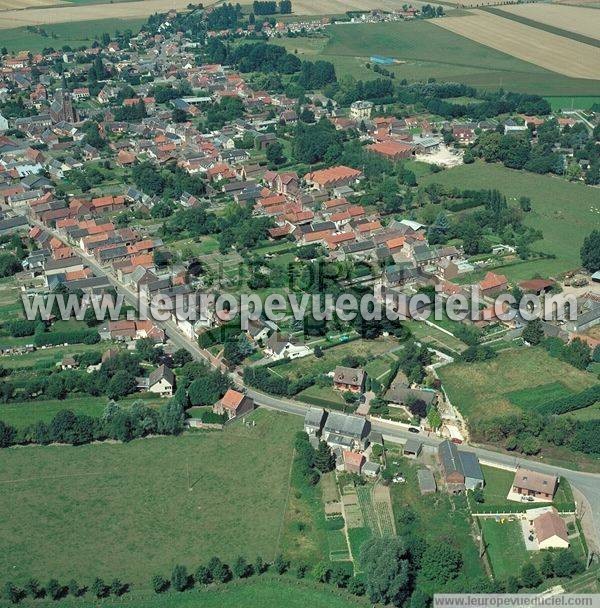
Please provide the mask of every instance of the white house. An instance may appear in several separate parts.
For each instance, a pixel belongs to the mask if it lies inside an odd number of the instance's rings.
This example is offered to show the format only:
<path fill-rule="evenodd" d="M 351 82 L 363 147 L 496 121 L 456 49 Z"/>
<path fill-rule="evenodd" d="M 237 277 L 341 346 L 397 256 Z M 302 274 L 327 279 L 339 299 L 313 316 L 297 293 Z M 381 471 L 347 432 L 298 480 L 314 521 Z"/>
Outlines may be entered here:
<path fill-rule="evenodd" d="M 265 349 L 265 353 L 274 361 L 285 359 L 294 359 L 306 356 L 312 353 L 312 349 L 303 344 L 295 344 L 289 339 L 284 337 L 277 333 L 273 333 L 267 340 Z"/>

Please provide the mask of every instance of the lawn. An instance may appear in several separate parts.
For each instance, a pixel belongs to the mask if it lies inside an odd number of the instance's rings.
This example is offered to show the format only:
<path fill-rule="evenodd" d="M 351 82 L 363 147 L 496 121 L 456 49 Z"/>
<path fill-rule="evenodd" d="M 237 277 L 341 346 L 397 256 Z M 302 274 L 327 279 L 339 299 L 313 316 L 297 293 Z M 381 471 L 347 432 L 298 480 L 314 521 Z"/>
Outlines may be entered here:
<path fill-rule="evenodd" d="M 438 328 L 421 321 L 410 319 L 403 322 L 410 330 L 413 336 L 418 340 L 426 344 L 432 348 L 439 348 L 442 350 L 448 350 L 452 353 L 457 354 L 465 350 L 466 346 L 461 340 L 442 331 Z M 439 323 L 430 319 L 432 323 Z"/>
<path fill-rule="evenodd" d="M 521 195 L 531 197 L 534 210 L 526 216 L 525 223 L 542 231 L 544 239 L 533 243 L 533 250 L 555 255 L 555 259 L 534 260 L 526 263 L 497 268 L 495 272 L 504 274 L 513 281 L 533 278 L 536 272 L 543 276 L 555 276 L 560 273 L 580 266 L 579 251 L 584 238 L 594 228 L 600 228 L 600 216 L 597 210 L 599 198 L 598 189 L 579 183 L 571 183 L 561 178 L 508 169 L 502 165 L 479 162 L 447 170 L 443 172 L 426 176 L 420 181 L 421 185 L 435 183 L 466 189 L 485 189 L 498 188 L 514 206 Z"/>
<path fill-rule="evenodd" d="M 396 22 L 373 24 L 336 25 L 328 29 L 329 40 L 323 37 L 299 38 L 274 40 L 302 59 L 322 58 L 331 61 L 335 66 L 338 75 L 348 74 L 360 79 L 372 79 L 377 75 L 365 66 L 373 54 L 391 56 L 403 63 L 385 67 L 395 73 L 396 79 L 421 80 L 432 78 L 442 81 L 464 82 L 473 86 L 491 89 L 504 88 L 510 90 L 549 95 L 600 95 L 600 82 L 591 80 L 569 78 L 520 60 L 485 46 L 421 20 L 412 22 Z"/>
<path fill-rule="evenodd" d="M 29 30 L 24 27 L 2 30 L 2 45 L 10 51 L 26 50 L 36 52 L 51 47 L 59 49 L 66 45 L 75 48 L 79 46 L 91 46 L 94 40 L 98 40 L 105 31 L 113 36 L 116 31 L 122 31 L 130 29 L 136 34 L 142 25 L 146 22 L 146 18 L 134 18 L 128 19 L 108 18 L 104 19 L 75 22 L 48 24 L 41 26 L 46 36 Z"/>
<path fill-rule="evenodd" d="M 297 400 L 320 407 L 338 409 L 343 409 L 346 404 L 340 392 L 333 389 L 333 387 L 326 386 L 322 387 L 317 385 L 313 385 L 300 392 L 296 397 Z"/>
<path fill-rule="evenodd" d="M 556 383 L 556 378 L 560 378 L 560 390 L 556 390 L 556 396 L 564 395 L 565 390 L 577 392 L 595 384 L 598 380 L 592 375 L 550 356 L 545 350 L 540 348 L 512 349 L 500 352 L 496 358 L 490 361 L 474 363 L 453 363 L 437 370 L 451 402 L 472 424 L 480 420 L 498 415 L 517 412 L 528 407 L 533 401 L 532 395 L 537 399 L 536 390 L 541 391 L 548 399 L 553 397 L 552 391 L 548 391 L 548 385 Z M 518 394 L 526 405 L 519 406 L 514 403 L 515 394 Z M 532 383 L 538 388 L 524 400 L 523 395 L 532 391 Z"/>
<path fill-rule="evenodd" d="M 523 564 L 530 560 L 534 552 L 528 552 L 525 547 L 520 521 L 512 521 L 496 522 L 494 518 L 482 518 L 480 521 L 490 561 L 494 576 L 500 580 L 505 580 L 510 576 L 517 575 Z"/>
<path fill-rule="evenodd" d="M 301 420 L 280 413 L 257 411 L 254 415 L 257 425 L 251 428 L 235 423 L 221 433 L 200 432 L 183 436 L 136 440 L 128 444 L 105 444 L 74 447 L 61 446 L 6 449 L 0 452 L 0 517 L 11 524 L 5 527 L 0 543 L 0 571 L 11 575 L 15 582 L 22 582 L 32 575 L 46 581 L 51 575 L 66 581 L 72 576 L 85 582 L 97 575 L 109 580 L 116 576 L 139 587 L 147 588 L 151 576 L 159 572 L 168 575 L 175 563 L 183 563 L 192 569 L 215 554 L 230 562 L 241 553 L 253 559 L 257 554 L 270 561 L 278 551 L 278 541 L 288 489 L 288 481 L 294 433 L 301 428 Z"/>

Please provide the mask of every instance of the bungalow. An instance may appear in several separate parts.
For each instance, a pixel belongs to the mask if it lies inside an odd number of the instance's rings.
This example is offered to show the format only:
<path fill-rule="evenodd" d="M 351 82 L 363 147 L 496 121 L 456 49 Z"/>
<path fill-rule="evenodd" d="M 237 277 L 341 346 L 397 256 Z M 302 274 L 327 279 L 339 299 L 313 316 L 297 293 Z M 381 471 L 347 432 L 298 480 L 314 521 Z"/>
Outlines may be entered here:
<path fill-rule="evenodd" d="M 138 378 L 138 388 L 157 394 L 161 397 L 172 397 L 175 385 L 175 376 L 173 372 L 170 368 L 163 364 L 151 373 L 148 378 Z"/>
<path fill-rule="evenodd" d="M 213 405 L 213 412 L 220 415 L 226 414 L 229 420 L 245 414 L 252 411 L 254 408 L 254 403 L 253 399 L 240 392 L 233 389 L 228 389 L 224 396 L 218 402 Z"/>
<path fill-rule="evenodd" d="M 560 549 L 567 549 L 570 545 L 568 537 L 568 531 L 565 523 L 555 508 L 553 508 L 536 517 L 533 521 L 533 527 L 538 544 L 540 550 L 553 548 Z"/>
<path fill-rule="evenodd" d="M 366 372 L 359 368 L 353 368 L 341 366 L 337 366 L 334 371 L 333 381 L 333 385 L 336 390 L 347 391 L 354 393 L 361 393 L 364 389 L 366 376 Z"/>
<path fill-rule="evenodd" d="M 311 354 L 312 350 L 307 346 L 303 344 L 296 344 L 290 338 L 285 338 L 280 334 L 275 332 L 267 339 L 266 343 L 265 352 L 271 359 L 275 361 L 287 358 L 288 359 L 293 359 L 303 357 Z"/>
<path fill-rule="evenodd" d="M 512 486 L 511 492 L 520 496 L 532 497 L 537 501 L 552 501 L 558 485 L 558 479 L 555 475 L 541 473 L 534 471 L 518 467 L 516 471 Z"/>

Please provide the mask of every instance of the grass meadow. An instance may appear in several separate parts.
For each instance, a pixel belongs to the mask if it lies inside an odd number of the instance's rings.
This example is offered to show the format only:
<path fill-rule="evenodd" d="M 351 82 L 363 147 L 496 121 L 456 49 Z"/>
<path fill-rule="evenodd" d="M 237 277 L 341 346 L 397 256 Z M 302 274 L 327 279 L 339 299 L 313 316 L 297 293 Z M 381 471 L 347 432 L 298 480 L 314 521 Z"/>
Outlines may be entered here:
<path fill-rule="evenodd" d="M 502 273 L 514 281 L 529 279 L 538 273 L 543 276 L 553 276 L 580 266 L 579 251 L 584 238 L 593 228 L 600 228 L 600 207 L 598 189 L 581 183 L 570 183 L 562 178 L 536 174 L 506 168 L 502 165 L 477 162 L 426 176 L 420 180 L 421 184 L 439 183 L 446 186 L 467 189 L 498 189 L 508 197 L 510 204 L 516 204 L 520 195 L 532 198 L 533 211 L 526 215 L 525 223 L 542 231 L 543 239 L 532 244 L 532 249 L 556 256 L 556 259 L 540 259 L 496 269 L 495 272 Z"/>
<path fill-rule="evenodd" d="M 489 361 L 476 363 L 454 363 L 440 368 L 438 372 L 450 400 L 472 424 L 480 420 L 500 415 L 530 410 L 542 400 L 561 396 L 568 392 L 577 392 L 595 384 L 598 380 L 592 375 L 550 356 L 543 348 L 512 349 L 500 352 L 496 358 Z M 556 378 L 560 378 L 560 385 L 556 384 Z"/>
<path fill-rule="evenodd" d="M 294 433 L 301 428 L 301 420 L 279 413 L 259 411 L 254 414 L 255 428 L 234 424 L 222 432 L 198 432 L 179 437 L 150 438 L 125 444 L 13 448 L 0 451 L 0 516 L 7 524 L 0 540 L 0 571 L 20 584 L 32 575 L 44 581 L 53 576 L 63 581 L 73 577 L 84 582 L 100 576 L 109 580 L 116 576 L 138 588 L 146 588 L 155 573 L 169 574 L 174 564 L 182 563 L 193 569 L 216 554 L 231 562 L 242 553 L 252 560 L 257 554 L 270 561 L 277 553 L 287 496 Z"/>

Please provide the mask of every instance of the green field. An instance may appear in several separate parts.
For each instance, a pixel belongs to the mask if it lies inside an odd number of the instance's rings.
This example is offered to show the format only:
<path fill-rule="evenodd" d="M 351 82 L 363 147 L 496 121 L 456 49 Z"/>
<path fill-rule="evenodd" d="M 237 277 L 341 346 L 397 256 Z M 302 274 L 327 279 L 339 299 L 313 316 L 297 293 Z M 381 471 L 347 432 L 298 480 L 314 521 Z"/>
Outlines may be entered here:
<path fill-rule="evenodd" d="M 136 33 L 145 22 L 146 18 L 136 18 L 126 19 L 109 18 L 104 19 L 65 23 L 51 24 L 40 26 L 46 32 L 47 37 L 23 27 L 2 30 L 1 38 L 2 46 L 6 47 L 9 51 L 28 50 L 35 52 L 51 47 L 59 49 L 66 45 L 75 48 L 81 46 L 91 46 L 92 42 L 99 39 L 104 32 L 114 35 L 118 31 L 123 31 L 129 29 Z M 111 9 L 107 7 L 107 13 Z"/>
<path fill-rule="evenodd" d="M 600 198 L 597 188 L 578 183 L 571 183 L 561 178 L 508 169 L 502 165 L 479 162 L 472 164 L 464 165 L 436 174 L 429 175 L 420 180 L 421 184 L 439 183 L 447 186 L 465 189 L 498 189 L 508 197 L 510 203 L 515 204 L 520 196 L 529 196 L 533 203 L 533 211 L 526 216 L 525 223 L 542 231 L 544 236 L 543 240 L 533 243 L 533 250 L 555 255 L 556 259 L 542 259 L 498 268 L 495 272 L 505 274 L 511 280 L 531 279 L 537 272 L 543 276 L 555 276 L 560 273 L 580 266 L 579 251 L 584 238 L 592 229 L 600 227 L 600 215 L 597 210 Z"/>
<path fill-rule="evenodd" d="M 74 447 L 59 446 L 6 449 L 0 452 L 0 517 L 7 522 L 0 543 L 0 571 L 21 583 L 31 575 L 46 580 L 52 576 L 65 581 L 73 577 L 86 582 L 97 575 L 109 580 L 115 576 L 145 589 L 155 573 L 169 574 L 175 563 L 184 563 L 192 570 L 215 554 L 230 562 L 242 553 L 252 560 L 257 554 L 270 561 L 277 552 L 286 499 L 294 433 L 301 428 L 301 419 L 272 412 L 257 411 L 254 415 L 256 426 L 251 428 L 236 423 L 223 432 L 200 432 L 180 437 L 164 437 L 134 441 L 128 444 L 105 444 Z M 187 463 L 192 491 L 188 489 Z"/>
<path fill-rule="evenodd" d="M 574 393 L 558 381 L 529 388 L 512 391 L 506 394 L 511 403 L 525 410 L 530 409 L 535 409 L 547 402 L 555 399 L 568 397 Z"/>
<path fill-rule="evenodd" d="M 405 63 L 385 67 L 395 73 L 396 79 L 405 78 L 410 81 L 432 78 L 443 81 L 463 82 L 480 88 L 495 89 L 501 87 L 510 90 L 549 95 L 600 95 L 600 81 L 570 78 L 541 68 L 485 46 L 438 27 L 426 21 L 420 20 L 412 22 L 398 22 L 370 24 L 337 25 L 328 29 L 329 41 L 324 37 L 284 39 L 276 41 L 292 52 L 297 52 L 300 57 L 314 60 L 315 56 L 331 61 L 340 75 L 349 74 L 357 78 L 370 79 L 377 77 L 376 73 L 365 67 L 371 56 L 377 54 L 393 57 Z"/>
<path fill-rule="evenodd" d="M 546 351 L 539 347 L 520 350 L 513 349 L 499 353 L 496 359 L 478 363 L 455 363 L 439 368 L 438 373 L 451 401 L 471 423 L 487 418 L 507 413 L 517 412 L 528 407 L 519 407 L 512 399 L 517 391 L 522 403 L 530 404 L 536 400 L 542 389 L 547 397 L 551 398 L 553 394 L 546 388 L 556 382 L 556 378 L 561 378 L 558 396 L 566 390 L 577 392 L 595 384 L 598 380 L 592 375 L 550 356 Z M 525 398 L 526 391 L 533 392 Z M 532 380 L 537 385 L 532 388 Z"/>
<path fill-rule="evenodd" d="M 550 96 L 546 98 L 553 110 L 568 109 L 581 109 L 586 110 L 590 108 L 595 104 L 600 104 L 600 96 Z"/>

